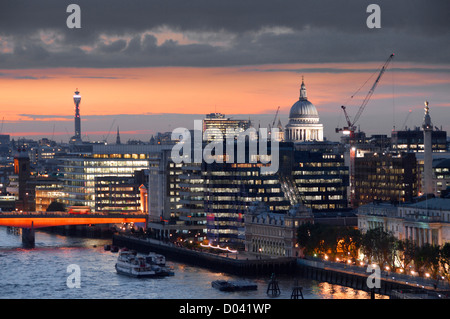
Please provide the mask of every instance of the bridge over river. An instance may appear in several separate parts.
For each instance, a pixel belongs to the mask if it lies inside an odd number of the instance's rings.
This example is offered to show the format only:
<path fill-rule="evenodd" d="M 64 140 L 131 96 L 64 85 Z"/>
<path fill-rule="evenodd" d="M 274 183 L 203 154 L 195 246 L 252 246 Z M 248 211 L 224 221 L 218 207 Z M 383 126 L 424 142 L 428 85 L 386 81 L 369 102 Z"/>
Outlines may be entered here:
<path fill-rule="evenodd" d="M 95 212 L 83 214 L 77 214 L 65 212 L 0 212 L 0 226 L 6 226 L 22 228 L 22 240 L 25 246 L 34 246 L 34 229 L 39 228 L 56 226 L 75 225 L 111 224 L 128 223 L 146 223 L 148 214 L 136 213 L 129 213 L 125 214 L 115 213 L 109 213 Z"/>

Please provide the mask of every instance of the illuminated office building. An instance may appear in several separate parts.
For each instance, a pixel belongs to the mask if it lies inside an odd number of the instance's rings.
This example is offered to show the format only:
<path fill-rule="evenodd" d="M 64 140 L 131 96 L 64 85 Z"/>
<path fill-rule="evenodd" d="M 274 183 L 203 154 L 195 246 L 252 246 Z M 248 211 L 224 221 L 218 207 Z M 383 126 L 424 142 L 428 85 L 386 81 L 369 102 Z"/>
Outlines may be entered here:
<path fill-rule="evenodd" d="M 402 153 L 398 154 L 392 153 L 383 154 L 375 153 L 367 153 L 362 157 L 355 158 L 355 198 L 356 206 L 367 204 L 374 201 L 389 202 L 409 202 L 418 195 L 417 161 L 414 153 Z"/>
<path fill-rule="evenodd" d="M 227 137 L 227 130 L 238 133 L 246 130 L 252 126 L 250 120 L 242 120 L 236 119 L 226 118 L 224 114 L 218 113 L 211 113 L 206 115 L 205 119 L 203 119 L 203 126 L 204 140 L 207 141 L 213 140 L 214 138 L 219 136 L 224 139 L 228 138 Z M 232 134 L 231 137 L 235 137 Z"/>
<path fill-rule="evenodd" d="M 63 186 L 61 181 L 54 179 L 49 179 L 48 181 L 42 182 L 38 185 L 36 185 L 35 192 L 35 206 L 37 212 L 45 212 L 50 204 L 53 202 L 58 202 L 60 198 L 62 198 L 64 194 L 62 190 L 63 190 Z"/>
<path fill-rule="evenodd" d="M 394 151 L 403 152 L 424 152 L 424 131 L 418 127 L 412 130 L 398 131 L 392 131 L 391 146 Z M 432 152 L 447 152 L 447 132 L 440 130 L 433 130 L 431 133 Z"/>
<path fill-rule="evenodd" d="M 30 159 L 26 150 L 20 148 L 15 152 L 14 159 L 14 174 L 9 175 L 9 184 L 6 189 L 8 193 L 16 197 L 16 208 L 19 210 L 28 211 L 34 209 L 34 197 L 31 196 L 35 194 L 31 189 L 29 183 L 32 178 L 30 163 Z"/>
<path fill-rule="evenodd" d="M 295 151 L 292 158 L 294 158 L 292 172 L 292 177 L 305 206 L 311 208 L 313 212 L 324 212 L 341 211 L 347 209 L 347 187 L 349 184 L 349 171 L 344 162 L 344 158 L 342 154 L 334 152 Z"/>
<path fill-rule="evenodd" d="M 321 212 L 340 211 L 347 208 L 346 189 L 348 185 L 348 169 L 344 164 L 343 156 L 337 154 L 306 151 L 295 151 L 293 143 L 279 143 L 279 171 L 274 174 L 262 174 L 260 163 L 216 163 L 207 163 L 203 162 L 195 165 L 190 164 L 182 167 L 183 172 L 180 176 L 180 202 L 184 211 L 197 218 L 206 218 L 206 236 L 209 241 L 217 244 L 243 247 L 245 236 L 244 217 L 250 205 L 255 202 L 263 202 L 270 213 L 286 215 L 293 206 L 302 203 L 313 212 Z"/>
<path fill-rule="evenodd" d="M 150 236 L 158 239 L 175 240 L 179 238 L 187 239 L 195 241 L 203 241 L 206 231 L 206 215 L 202 205 L 203 196 L 202 189 L 202 180 L 199 181 L 196 174 L 201 178 L 200 163 L 173 163 L 171 156 L 171 149 L 161 149 L 161 150 L 149 153 L 149 173 L 148 192 L 149 200 L 148 204 L 149 216 L 149 221 L 148 225 Z"/>
<path fill-rule="evenodd" d="M 137 212 L 141 210 L 141 202 L 139 186 L 142 185 L 143 181 L 139 181 L 137 171 L 134 177 L 100 176 L 95 178 L 95 211 L 123 213 Z"/>
<path fill-rule="evenodd" d="M 444 192 L 450 190 L 450 158 L 443 159 L 439 159 L 433 160 L 433 183 L 434 191 L 435 195 L 440 196 Z"/>
<path fill-rule="evenodd" d="M 61 167 L 64 196 L 61 198 L 61 202 L 68 206 L 78 205 L 91 207 L 93 211 L 96 206 L 96 178 L 101 178 L 109 176 L 114 176 L 120 178 L 133 177 L 136 171 L 145 170 L 149 168 L 149 153 L 161 149 L 161 145 L 100 145 L 93 145 L 93 153 L 85 154 L 75 154 L 61 159 Z"/>
<path fill-rule="evenodd" d="M 260 167 L 256 164 L 232 164 L 214 163 L 216 164 L 206 164 L 203 176 L 204 180 L 204 194 L 203 203 L 206 216 L 207 236 L 210 241 L 220 244 L 224 243 L 231 244 L 243 244 L 245 238 L 244 217 L 250 204 L 256 201 L 264 202 L 270 211 L 281 214 L 287 213 L 291 204 L 289 200 L 283 191 L 278 175 L 264 175 L 260 173 Z"/>

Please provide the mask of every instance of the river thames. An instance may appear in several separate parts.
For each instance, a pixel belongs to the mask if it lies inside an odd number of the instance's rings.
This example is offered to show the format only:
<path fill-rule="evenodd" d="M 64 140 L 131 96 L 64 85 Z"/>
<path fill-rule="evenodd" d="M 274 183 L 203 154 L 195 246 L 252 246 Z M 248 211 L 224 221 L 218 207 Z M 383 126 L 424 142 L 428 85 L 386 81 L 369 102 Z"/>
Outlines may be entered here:
<path fill-rule="evenodd" d="M 258 284 L 257 291 L 237 292 L 222 292 L 211 287 L 211 282 L 218 279 L 245 279 L 238 277 L 168 260 L 168 265 L 174 268 L 175 275 L 170 277 L 137 279 L 117 274 L 114 267 L 118 254 L 104 250 L 104 245 L 112 243 L 110 239 L 99 239 L 71 237 L 36 231 L 35 249 L 23 249 L 21 236 L 7 231 L 6 227 L 0 227 L 0 298 L 7 299 L 194 299 L 268 299 L 266 292 L 270 278 L 248 278 Z M 350 288 L 298 277 L 278 276 L 281 293 L 278 299 L 287 299 L 291 297 L 292 288 L 298 279 L 298 285 L 303 286 L 303 295 L 305 299 L 370 299 L 369 293 Z M 71 274 L 69 265 L 78 265 L 80 270 L 80 287 L 69 288 L 68 278 Z M 377 298 L 387 298 L 378 295 Z"/>

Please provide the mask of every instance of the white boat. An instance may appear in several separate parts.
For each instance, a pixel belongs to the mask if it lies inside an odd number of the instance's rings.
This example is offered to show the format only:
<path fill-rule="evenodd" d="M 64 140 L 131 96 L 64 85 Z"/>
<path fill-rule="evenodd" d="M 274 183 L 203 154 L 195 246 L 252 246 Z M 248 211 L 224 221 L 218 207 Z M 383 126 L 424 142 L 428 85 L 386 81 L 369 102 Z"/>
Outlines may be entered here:
<path fill-rule="evenodd" d="M 165 256 L 161 255 L 162 254 L 157 254 L 153 252 L 149 252 L 145 257 L 145 259 L 147 263 L 152 265 L 155 270 L 162 276 L 170 276 L 174 275 L 174 273 L 173 269 L 167 266 L 166 265 L 166 261 Z"/>
<path fill-rule="evenodd" d="M 115 266 L 117 273 L 135 277 L 157 277 L 174 275 L 174 272 L 172 270 L 165 266 L 165 256 L 150 253 L 149 255 L 145 256 L 140 256 L 134 251 L 124 250 L 119 252 L 118 260 Z"/>
<path fill-rule="evenodd" d="M 130 276 L 137 277 L 152 277 L 156 276 L 156 271 L 152 267 L 152 266 L 146 263 L 145 258 L 137 256 L 136 252 L 132 251 L 121 251 L 119 254 L 118 259 L 115 266 L 117 273 Z"/>
<path fill-rule="evenodd" d="M 145 256 L 147 262 L 153 264 L 160 266 L 165 266 L 166 263 L 165 256 L 161 255 L 162 254 L 157 254 L 153 252 L 150 252 L 149 254 Z"/>

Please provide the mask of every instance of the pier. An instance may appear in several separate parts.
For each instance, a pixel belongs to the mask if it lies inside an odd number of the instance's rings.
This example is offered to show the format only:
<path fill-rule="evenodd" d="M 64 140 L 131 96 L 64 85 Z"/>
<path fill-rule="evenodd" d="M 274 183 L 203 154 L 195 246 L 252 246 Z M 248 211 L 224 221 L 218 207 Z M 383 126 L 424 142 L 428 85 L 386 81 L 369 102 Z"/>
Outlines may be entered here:
<path fill-rule="evenodd" d="M 287 257 L 275 258 L 258 258 L 257 256 L 249 257 L 238 257 L 240 258 L 227 257 L 180 247 L 170 243 L 166 243 L 151 239 L 142 239 L 131 236 L 119 235 L 113 235 L 113 245 L 124 247 L 145 253 L 152 251 L 163 254 L 168 258 L 179 261 L 219 271 L 242 276 L 263 275 L 271 275 L 272 273 L 281 274 L 294 274 L 297 268 L 296 259 Z"/>
<path fill-rule="evenodd" d="M 319 261 L 285 257 L 275 258 L 254 256 L 248 259 L 245 254 L 237 256 L 227 257 L 180 247 L 173 244 L 151 239 L 144 239 L 126 235 L 113 235 L 113 245 L 124 247 L 145 253 L 152 251 L 163 254 L 170 259 L 214 270 L 242 276 L 265 276 L 285 274 L 295 274 L 310 279 L 348 287 L 368 292 L 373 296 L 377 294 L 386 295 L 396 299 L 405 299 L 414 296 L 422 298 L 445 298 L 450 296 L 450 290 L 447 283 L 441 282 L 436 289 L 432 286 L 409 279 L 402 278 L 397 274 L 388 274 L 384 272 L 380 279 L 380 288 L 369 289 L 367 283 L 368 273 L 361 267 L 344 266 L 345 268 L 334 267 L 330 264 Z"/>

